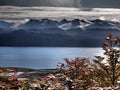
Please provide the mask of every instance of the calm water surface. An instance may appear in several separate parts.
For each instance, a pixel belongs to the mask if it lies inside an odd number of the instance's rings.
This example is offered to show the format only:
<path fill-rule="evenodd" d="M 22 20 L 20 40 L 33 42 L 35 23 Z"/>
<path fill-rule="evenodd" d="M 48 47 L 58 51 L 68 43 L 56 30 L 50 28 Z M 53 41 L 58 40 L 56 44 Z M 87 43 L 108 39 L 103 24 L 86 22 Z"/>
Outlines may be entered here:
<path fill-rule="evenodd" d="M 56 66 L 58 63 L 59 62 L 63 62 L 64 60 L 64 58 L 69 58 L 74 59 L 76 57 L 86 57 L 92 59 L 93 59 L 95 55 L 102 55 L 103 50 L 100 48 L 69 48 L 63 47 L 65 48 L 61 47 L 60 48 L 54 47 L 55 48 L 51 47 L 0 47 L 0 66 L 15 67 L 19 67 L 32 68 L 39 69 L 52 68 L 56 68 Z"/>

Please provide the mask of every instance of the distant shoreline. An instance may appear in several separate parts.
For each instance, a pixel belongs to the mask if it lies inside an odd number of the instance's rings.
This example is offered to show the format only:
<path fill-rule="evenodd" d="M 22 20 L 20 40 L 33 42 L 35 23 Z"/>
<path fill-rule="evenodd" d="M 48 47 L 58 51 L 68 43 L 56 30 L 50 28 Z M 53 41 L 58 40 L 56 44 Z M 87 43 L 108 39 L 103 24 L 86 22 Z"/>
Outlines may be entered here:
<path fill-rule="evenodd" d="M 44 76 L 51 74 L 55 74 L 58 73 L 57 69 L 36 69 L 28 68 L 14 67 L 0 67 L 0 70 L 6 70 L 7 72 L 7 69 L 9 73 L 9 71 L 12 72 L 10 71 L 15 72 L 13 71 L 18 72 L 24 72 L 19 76 L 23 77 L 21 76 L 30 76 L 32 74 L 36 75 L 35 74 L 37 75 Z"/>

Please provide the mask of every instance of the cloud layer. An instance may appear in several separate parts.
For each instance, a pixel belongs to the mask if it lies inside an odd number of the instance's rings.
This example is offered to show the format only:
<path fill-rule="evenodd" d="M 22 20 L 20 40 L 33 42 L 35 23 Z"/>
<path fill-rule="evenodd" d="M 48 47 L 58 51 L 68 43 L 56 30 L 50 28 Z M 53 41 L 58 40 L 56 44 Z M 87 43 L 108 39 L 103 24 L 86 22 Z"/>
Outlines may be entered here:
<path fill-rule="evenodd" d="M 83 7 L 94 8 L 120 8 L 120 0 L 81 0 L 81 4 Z"/>
<path fill-rule="evenodd" d="M 11 0 L 0 0 L 0 5 L 7 5 L 22 6 L 52 6 L 67 7 L 82 7 L 80 6 L 91 8 L 120 8 L 120 0 L 12 0 L 12 3 Z"/>
<path fill-rule="evenodd" d="M 120 9 L 112 9 L 108 8 L 104 9 L 102 8 L 86 9 L 84 11 L 84 9 L 63 7 L 23 7 L 7 6 L 0 6 L 0 20 L 24 20 L 26 18 L 30 19 L 33 18 L 43 18 L 58 19 L 64 19 L 62 18 L 73 19 L 77 18 L 84 19 L 89 19 L 87 20 L 93 19 L 97 19 L 102 17 L 102 19 L 105 18 L 103 19 L 110 20 L 118 20 L 119 22 L 120 14 Z"/>
<path fill-rule="evenodd" d="M 79 5 L 80 5 L 80 0 L 12 0 L 12 3 L 11 0 L 0 0 L 0 5 L 8 5 L 21 6 L 55 6 L 68 7 L 75 7 Z"/>

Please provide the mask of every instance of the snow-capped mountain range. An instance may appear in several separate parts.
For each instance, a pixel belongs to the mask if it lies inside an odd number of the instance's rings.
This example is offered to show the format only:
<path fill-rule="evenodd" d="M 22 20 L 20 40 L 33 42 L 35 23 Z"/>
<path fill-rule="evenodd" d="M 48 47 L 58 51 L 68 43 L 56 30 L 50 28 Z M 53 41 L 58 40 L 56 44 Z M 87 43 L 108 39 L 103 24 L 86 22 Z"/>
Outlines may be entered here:
<path fill-rule="evenodd" d="M 120 30 L 120 22 L 109 21 L 97 19 L 95 20 L 82 20 L 78 19 L 70 20 L 64 19 L 60 21 L 51 20 L 47 19 L 30 19 L 23 21 L 25 23 L 20 23 L 18 24 L 9 22 L 1 21 L 0 22 L 0 28 L 4 30 L 18 30 L 22 29 L 27 30 L 31 29 L 44 30 L 49 29 L 60 28 L 64 30 L 74 29 L 78 29 L 79 28 L 83 30 L 99 29 L 105 29 L 106 31 L 106 29 L 110 30 L 108 29 Z"/>
<path fill-rule="evenodd" d="M 24 21 L 21 23 L 16 23 L 10 22 L 0 21 L 0 46 L 72 46 L 76 47 L 83 46 L 81 47 L 87 46 L 85 47 L 96 46 L 100 46 L 105 39 L 106 36 L 110 34 L 116 35 L 120 35 L 120 22 L 117 22 L 105 20 L 95 19 L 97 20 L 83 20 L 77 19 L 69 20 L 65 19 L 57 21 L 58 20 L 52 20 L 45 18 L 47 19 L 28 19 Z"/>

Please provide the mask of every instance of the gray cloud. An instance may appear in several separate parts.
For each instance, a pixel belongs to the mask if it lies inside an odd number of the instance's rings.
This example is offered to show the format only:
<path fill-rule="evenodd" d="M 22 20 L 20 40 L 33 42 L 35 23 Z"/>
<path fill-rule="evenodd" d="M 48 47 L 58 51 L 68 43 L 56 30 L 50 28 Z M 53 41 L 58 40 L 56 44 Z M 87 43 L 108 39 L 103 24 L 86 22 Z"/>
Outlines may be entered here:
<path fill-rule="evenodd" d="M 68 7 L 80 7 L 95 8 L 120 8 L 120 0 L 0 0 L 0 5 L 7 5 L 22 6 L 53 6 Z"/>
<path fill-rule="evenodd" d="M 120 8 L 120 0 L 81 0 L 81 4 L 83 7 L 94 8 Z"/>
<path fill-rule="evenodd" d="M 80 5 L 80 0 L 0 0 L 0 5 L 8 5 L 21 6 L 55 6 L 68 7 L 75 7 Z"/>

